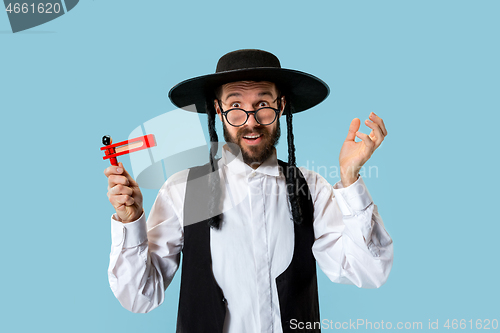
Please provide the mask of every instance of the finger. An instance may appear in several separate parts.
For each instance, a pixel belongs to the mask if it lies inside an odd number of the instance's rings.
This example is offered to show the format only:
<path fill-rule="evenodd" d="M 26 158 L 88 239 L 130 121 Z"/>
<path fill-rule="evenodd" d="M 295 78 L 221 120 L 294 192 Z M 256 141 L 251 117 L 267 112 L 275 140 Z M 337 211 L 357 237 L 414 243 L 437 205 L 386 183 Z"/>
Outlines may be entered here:
<path fill-rule="evenodd" d="M 116 185 L 110 189 L 109 192 L 112 195 L 125 195 L 132 196 L 133 194 L 133 189 L 127 186 L 121 185 Z"/>
<path fill-rule="evenodd" d="M 358 131 L 357 133 L 356 131 L 356 136 L 362 140 L 365 144 L 366 147 L 372 150 L 375 148 L 375 144 L 367 134 L 363 133 Z"/>
<path fill-rule="evenodd" d="M 378 124 L 381 129 L 381 130 L 385 137 L 386 136 L 388 132 L 387 131 L 384 123 L 382 118 L 381 118 L 374 113 L 372 112 L 369 117 L 372 121 Z"/>
<path fill-rule="evenodd" d="M 130 206 L 134 204 L 135 202 L 135 200 L 131 197 L 127 195 L 114 195 L 110 197 L 110 201 L 113 206 L 113 207 L 118 208 L 123 205 L 126 206 Z"/>
<path fill-rule="evenodd" d="M 384 136 L 381 129 L 379 125 L 371 121 L 367 120 L 366 119 L 365 124 L 372 129 L 372 131 L 369 136 L 375 143 L 376 147 L 378 147 L 382 142 L 384 138 Z"/>
<path fill-rule="evenodd" d="M 126 209 L 126 206 L 125 205 L 121 205 L 117 207 L 114 208 L 118 211 L 122 211 Z"/>
<path fill-rule="evenodd" d="M 351 123 L 349 129 L 348 134 L 345 140 L 346 141 L 354 141 L 355 137 L 356 137 L 356 133 L 359 129 L 360 125 L 360 121 L 358 118 L 354 118 Z"/>
<path fill-rule="evenodd" d="M 108 190 L 109 190 L 114 187 L 114 186 L 119 185 L 129 186 L 130 183 L 126 176 L 120 175 L 110 175 L 108 178 Z"/>
<path fill-rule="evenodd" d="M 122 165 L 121 167 L 121 163 L 120 161 L 119 166 L 111 166 L 107 168 L 103 171 L 107 178 L 108 177 L 111 175 L 118 175 L 122 174 L 123 170 L 124 170 Z"/>

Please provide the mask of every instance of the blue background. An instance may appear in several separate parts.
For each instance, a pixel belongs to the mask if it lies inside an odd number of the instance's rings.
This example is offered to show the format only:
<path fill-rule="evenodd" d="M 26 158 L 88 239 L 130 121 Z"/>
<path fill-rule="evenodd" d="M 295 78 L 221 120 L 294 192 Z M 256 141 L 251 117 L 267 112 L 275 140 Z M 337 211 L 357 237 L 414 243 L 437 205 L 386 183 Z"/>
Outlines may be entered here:
<path fill-rule="evenodd" d="M 362 319 L 374 322 L 422 322 L 424 327 L 438 319 L 440 331 L 446 319 L 500 319 L 499 286 L 498 147 L 500 72 L 500 2 L 495 0 L 467 1 L 359 1 L 176 1 L 81 1 L 70 13 L 28 31 L 12 34 L 6 12 L 0 13 L 0 103 L 2 131 L 1 195 L 2 247 L 0 285 L 0 331 L 5 332 L 136 332 L 140 330 L 173 332 L 175 327 L 180 273 L 167 290 L 165 304 L 148 314 L 133 314 L 122 308 L 111 292 L 106 276 L 110 246 L 110 215 L 114 212 L 106 196 L 107 181 L 102 171 L 108 166 L 99 150 L 104 133 L 124 141 L 133 128 L 158 115 L 174 109 L 167 96 L 168 89 L 184 79 L 213 72 L 219 56 L 238 48 L 259 48 L 276 53 L 284 67 L 312 73 L 331 85 L 331 97 L 311 111 L 294 116 L 298 165 L 335 167 L 352 117 L 367 118 L 371 110 L 383 117 L 390 135 L 367 164 L 378 168 L 378 175 L 364 178 L 394 241 L 395 254 L 393 270 L 387 283 L 379 289 L 369 290 L 331 283 L 323 273 L 319 272 L 321 317 L 336 322 Z M 145 190 L 145 209 L 149 211 L 157 192 Z M 279 158 L 286 159 L 286 137 L 279 144 Z M 127 168 L 130 159 L 121 158 Z M 339 179 L 327 177 L 332 184 Z"/>

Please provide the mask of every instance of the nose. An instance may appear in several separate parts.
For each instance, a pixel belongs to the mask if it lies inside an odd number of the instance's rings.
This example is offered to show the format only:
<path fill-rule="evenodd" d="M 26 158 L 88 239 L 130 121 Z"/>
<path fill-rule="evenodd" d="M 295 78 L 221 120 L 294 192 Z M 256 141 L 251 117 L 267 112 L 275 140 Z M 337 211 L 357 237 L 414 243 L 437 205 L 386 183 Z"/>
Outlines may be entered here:
<path fill-rule="evenodd" d="M 250 113 L 246 125 L 250 126 L 251 127 L 257 127 L 261 125 L 256 121 L 255 117 L 255 113 Z"/>

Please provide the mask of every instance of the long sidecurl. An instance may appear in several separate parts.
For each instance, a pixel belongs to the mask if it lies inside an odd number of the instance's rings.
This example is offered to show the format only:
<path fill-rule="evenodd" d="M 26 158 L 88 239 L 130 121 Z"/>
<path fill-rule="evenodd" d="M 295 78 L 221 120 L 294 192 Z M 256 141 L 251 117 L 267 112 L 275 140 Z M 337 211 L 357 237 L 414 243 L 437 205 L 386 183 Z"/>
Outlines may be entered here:
<path fill-rule="evenodd" d="M 294 109 L 292 102 L 290 100 L 286 105 L 285 114 L 286 112 L 287 131 L 288 153 L 288 164 L 286 172 L 286 183 L 288 192 L 288 196 L 292 212 L 293 222 L 300 225 L 303 221 L 302 206 L 303 204 L 298 192 L 299 188 L 298 183 L 298 176 L 296 170 L 296 165 L 295 152 L 293 128 L 292 121 Z"/>
<path fill-rule="evenodd" d="M 221 229 L 222 219 L 222 215 L 219 208 L 220 202 L 222 197 L 220 187 L 220 178 L 215 158 L 218 148 L 218 136 L 215 127 L 215 121 L 216 113 L 212 103 L 213 99 L 212 101 L 208 100 L 206 102 L 206 111 L 208 118 L 208 125 L 210 140 L 210 151 L 209 156 L 211 168 L 211 171 L 209 175 L 209 187 L 211 190 L 211 195 L 209 199 L 209 213 L 211 217 L 208 220 L 209 226 L 217 229 Z"/>

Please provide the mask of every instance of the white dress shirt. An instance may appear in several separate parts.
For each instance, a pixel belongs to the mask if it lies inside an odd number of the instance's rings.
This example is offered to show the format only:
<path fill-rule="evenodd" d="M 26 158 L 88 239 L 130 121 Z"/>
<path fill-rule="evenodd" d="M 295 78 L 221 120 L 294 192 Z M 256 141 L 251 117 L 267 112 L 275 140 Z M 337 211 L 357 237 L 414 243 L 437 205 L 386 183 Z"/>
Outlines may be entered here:
<path fill-rule="evenodd" d="M 210 229 L 210 243 L 214 276 L 227 301 L 227 309 L 223 332 L 231 333 L 282 332 L 278 295 L 275 280 L 288 266 L 292 259 L 294 244 L 294 228 L 287 197 L 285 179 L 278 167 L 276 153 L 254 170 L 224 148 L 219 166 L 223 192 L 223 224 L 221 230 Z M 320 268 L 334 282 L 354 285 L 365 288 L 377 288 L 386 281 L 392 266 L 393 256 L 392 240 L 384 228 L 382 220 L 361 178 L 345 189 L 340 182 L 332 187 L 326 180 L 315 172 L 300 168 L 307 181 L 314 205 L 314 227 L 315 240 L 312 250 Z M 125 224 L 118 221 L 115 214 L 112 218 L 112 245 L 108 273 L 111 289 L 122 305 L 132 312 L 145 313 L 155 308 L 164 301 L 164 292 L 178 269 L 183 242 L 183 218 L 184 198 L 188 172 L 184 170 L 170 177 L 160 190 L 147 221 L 144 215 L 136 221 Z"/>

